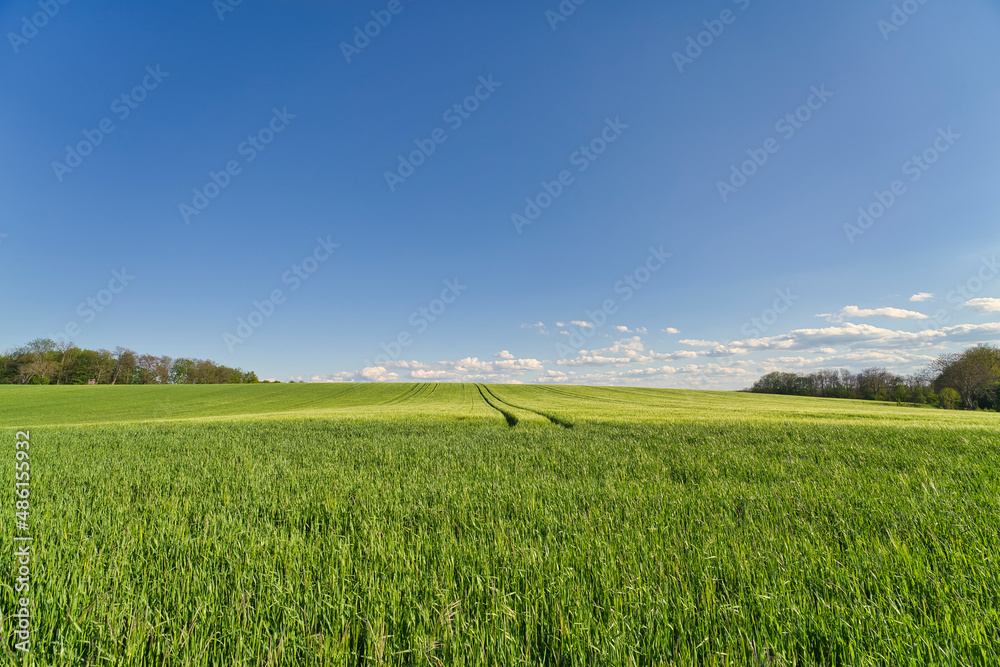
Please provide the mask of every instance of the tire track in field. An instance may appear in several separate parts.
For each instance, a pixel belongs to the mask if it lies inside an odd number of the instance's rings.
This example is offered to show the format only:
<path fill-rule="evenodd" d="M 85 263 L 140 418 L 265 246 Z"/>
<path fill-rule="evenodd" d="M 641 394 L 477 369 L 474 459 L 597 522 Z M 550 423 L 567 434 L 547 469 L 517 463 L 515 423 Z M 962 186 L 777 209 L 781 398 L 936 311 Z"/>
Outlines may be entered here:
<path fill-rule="evenodd" d="M 568 429 L 573 427 L 573 423 L 568 421 L 545 413 L 540 411 L 513 404 L 498 397 L 487 387 L 483 385 L 483 389 L 492 396 L 495 400 L 512 408 L 518 409 L 533 413 L 545 418 L 555 425 Z"/>
<path fill-rule="evenodd" d="M 386 406 L 391 405 L 395 405 L 409 400 L 422 390 L 422 384 L 416 384 L 400 395 L 390 399 L 382 404 Z"/>
<path fill-rule="evenodd" d="M 544 385 L 536 385 L 541 388 L 561 396 L 566 396 L 578 400 L 586 400 L 599 403 L 604 403 L 626 405 L 634 406 L 637 405 L 634 401 L 623 400 L 615 398 L 606 397 L 595 393 L 579 393 L 573 392 L 565 388 L 561 388 Z M 588 387 L 588 389 L 605 389 L 601 387 Z"/>
<path fill-rule="evenodd" d="M 516 426 L 518 422 L 517 416 L 499 407 L 489 400 L 484 392 L 484 386 L 479 384 L 475 385 L 484 401 L 491 407 L 502 414 L 507 422 L 508 426 L 512 428 Z"/>
<path fill-rule="evenodd" d="M 434 385 L 427 383 L 417 383 L 417 385 L 411 390 L 396 399 L 393 405 L 398 405 L 411 402 L 417 399 L 426 399 L 433 391 Z"/>

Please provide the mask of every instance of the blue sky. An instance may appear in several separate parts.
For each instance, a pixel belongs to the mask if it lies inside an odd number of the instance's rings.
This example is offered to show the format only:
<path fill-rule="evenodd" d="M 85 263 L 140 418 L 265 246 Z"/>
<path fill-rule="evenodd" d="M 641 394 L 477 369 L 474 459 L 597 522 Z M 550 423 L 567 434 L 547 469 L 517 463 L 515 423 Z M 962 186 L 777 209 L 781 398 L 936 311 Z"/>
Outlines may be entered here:
<path fill-rule="evenodd" d="M 752 0 L 676 3 L 651 2 L 434 3 L 409 0 L 345 3 L 293 0 L 278 2 L 81 3 L 0 2 L 0 133 L 5 150 L 0 173 L 4 210 L 0 219 L 1 349 L 41 336 L 65 336 L 84 347 L 128 346 L 140 352 L 209 358 L 283 380 L 475 380 L 739 388 L 766 371 L 881 366 L 908 373 L 943 352 L 1000 339 L 1000 268 L 995 268 L 1000 194 L 1000 5 L 984 0 L 770 4 Z"/>

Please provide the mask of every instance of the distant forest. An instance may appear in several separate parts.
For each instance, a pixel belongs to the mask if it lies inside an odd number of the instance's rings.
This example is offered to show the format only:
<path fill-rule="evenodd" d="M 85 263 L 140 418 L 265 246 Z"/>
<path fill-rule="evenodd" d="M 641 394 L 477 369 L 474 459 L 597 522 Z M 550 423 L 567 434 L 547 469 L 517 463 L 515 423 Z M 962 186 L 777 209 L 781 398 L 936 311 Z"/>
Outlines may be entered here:
<path fill-rule="evenodd" d="M 70 343 L 58 343 L 48 338 L 38 338 L 25 345 L 0 354 L 0 384 L 67 385 L 89 384 L 92 379 L 97 384 L 231 384 L 260 382 L 254 372 L 229 367 L 207 360 L 140 354 L 123 347 L 116 347 L 113 352 L 105 349 L 93 350 L 80 348 Z"/>
<path fill-rule="evenodd" d="M 843 370 L 824 370 L 804 375 L 782 372 L 772 372 L 762 377 L 746 392 L 886 401 L 934 406 L 949 409 L 985 410 L 1000 411 L 1000 349 L 989 345 L 981 345 L 959 353 L 941 356 L 922 372 L 905 377 L 896 375 L 883 368 L 867 368 L 856 374 Z"/>

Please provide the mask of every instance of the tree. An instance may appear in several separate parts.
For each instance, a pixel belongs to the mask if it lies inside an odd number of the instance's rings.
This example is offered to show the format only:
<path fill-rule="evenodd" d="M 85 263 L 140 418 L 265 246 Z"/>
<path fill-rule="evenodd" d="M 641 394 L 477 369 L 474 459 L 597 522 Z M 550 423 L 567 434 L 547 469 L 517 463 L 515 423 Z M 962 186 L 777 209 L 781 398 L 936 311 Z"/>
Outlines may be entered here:
<path fill-rule="evenodd" d="M 958 391 L 950 387 L 945 387 L 940 393 L 940 406 L 945 409 L 955 409 L 962 403 L 962 397 Z"/>
<path fill-rule="evenodd" d="M 168 356 L 162 356 L 157 359 L 154 371 L 158 384 L 166 384 L 169 382 L 172 364 L 172 359 Z"/>
<path fill-rule="evenodd" d="M 950 388 L 958 392 L 965 409 L 977 409 L 981 403 L 989 407 L 997 407 L 1000 379 L 1000 349 L 987 345 L 982 345 L 959 353 L 941 356 L 932 364 L 939 374 L 934 386 L 939 389 Z"/>
<path fill-rule="evenodd" d="M 131 383 L 136 366 L 136 359 L 134 351 L 118 346 L 115 350 L 115 365 L 113 370 L 110 384 L 114 385 L 119 382 L 126 384 Z"/>
<path fill-rule="evenodd" d="M 208 360 L 181 358 L 174 361 L 171 357 L 146 354 L 137 355 L 133 350 L 118 346 L 113 353 L 105 349 L 96 350 L 82 349 L 67 341 L 59 343 L 47 338 L 38 338 L 23 346 L 0 353 L 0 384 L 84 384 L 94 379 L 98 384 L 186 384 L 255 383 L 260 381 L 254 372 L 230 367 Z"/>
<path fill-rule="evenodd" d="M 21 372 L 22 384 L 49 384 L 58 371 L 58 366 L 54 361 L 44 360 L 33 360 L 29 361 L 22 366 Z"/>
<path fill-rule="evenodd" d="M 897 385 L 901 383 L 902 379 L 883 368 L 870 367 L 863 370 L 857 377 L 858 388 L 863 398 L 870 400 L 887 400 Z"/>
<path fill-rule="evenodd" d="M 44 338 L 36 338 L 28 343 L 21 357 L 17 376 L 21 384 L 49 384 L 56 377 L 60 367 L 50 356 L 56 349 L 56 344 L 52 339 Z"/>
<path fill-rule="evenodd" d="M 170 376 L 170 382 L 174 384 L 188 384 L 193 382 L 192 374 L 194 365 L 192 360 L 184 358 L 179 358 L 174 361 L 171 367 Z"/>
<path fill-rule="evenodd" d="M 162 357 L 148 354 L 144 354 L 136 357 L 135 382 L 141 384 L 166 384 L 169 378 L 171 362 L 171 358 L 166 356 Z"/>
<path fill-rule="evenodd" d="M 72 365 L 72 361 L 79 349 L 74 346 L 70 341 L 64 341 L 56 344 L 55 347 L 56 352 L 60 354 L 59 366 L 56 383 L 57 385 L 61 384 L 63 379 L 68 376 L 68 371 L 71 369 L 67 367 L 67 358 L 69 358 L 70 365 Z"/>

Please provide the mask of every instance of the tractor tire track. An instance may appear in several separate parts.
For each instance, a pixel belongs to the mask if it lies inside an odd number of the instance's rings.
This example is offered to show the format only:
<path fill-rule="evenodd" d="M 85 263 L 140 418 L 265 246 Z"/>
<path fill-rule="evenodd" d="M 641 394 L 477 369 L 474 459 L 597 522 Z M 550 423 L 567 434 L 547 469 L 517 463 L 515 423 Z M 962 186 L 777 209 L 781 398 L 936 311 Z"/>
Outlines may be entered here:
<path fill-rule="evenodd" d="M 536 414 L 548 420 L 553 424 L 568 429 L 573 428 L 573 423 L 555 416 L 536 410 L 513 404 L 498 397 L 487 387 L 483 384 L 483 388 L 488 393 L 497 401 L 512 408 L 522 410 Z"/>
<path fill-rule="evenodd" d="M 397 405 L 413 398 L 416 394 L 420 392 L 422 388 L 422 384 L 416 384 L 403 393 L 381 404 L 386 406 L 393 405 Z"/>
<path fill-rule="evenodd" d="M 484 392 L 484 386 L 479 384 L 475 385 L 484 401 L 491 407 L 501 413 L 507 422 L 508 426 L 512 428 L 516 426 L 518 422 L 517 416 L 503 409 L 489 400 Z"/>

